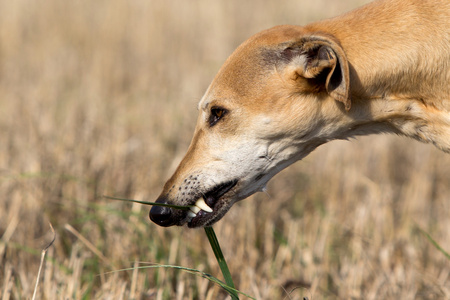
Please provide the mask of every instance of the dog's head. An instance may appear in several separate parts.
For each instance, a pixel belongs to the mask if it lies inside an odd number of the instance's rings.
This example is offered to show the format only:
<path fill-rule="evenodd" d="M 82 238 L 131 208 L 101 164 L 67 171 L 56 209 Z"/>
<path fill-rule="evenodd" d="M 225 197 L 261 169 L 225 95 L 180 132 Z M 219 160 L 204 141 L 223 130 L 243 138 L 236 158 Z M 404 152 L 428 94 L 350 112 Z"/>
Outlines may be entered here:
<path fill-rule="evenodd" d="M 150 212 L 150 218 L 157 224 L 163 226 L 182 225 L 187 223 L 189 227 L 209 226 L 221 219 L 234 203 L 264 189 L 267 182 L 277 173 L 294 162 L 304 157 L 321 144 L 335 138 L 337 117 L 344 110 L 350 108 L 348 63 L 343 50 L 333 38 L 324 34 L 307 32 L 300 27 L 288 26 L 279 26 L 257 34 L 244 43 L 227 59 L 198 105 L 199 115 L 193 139 L 186 155 L 171 178 L 167 182 L 157 202 L 176 205 L 194 205 L 190 212 L 155 205 Z"/>

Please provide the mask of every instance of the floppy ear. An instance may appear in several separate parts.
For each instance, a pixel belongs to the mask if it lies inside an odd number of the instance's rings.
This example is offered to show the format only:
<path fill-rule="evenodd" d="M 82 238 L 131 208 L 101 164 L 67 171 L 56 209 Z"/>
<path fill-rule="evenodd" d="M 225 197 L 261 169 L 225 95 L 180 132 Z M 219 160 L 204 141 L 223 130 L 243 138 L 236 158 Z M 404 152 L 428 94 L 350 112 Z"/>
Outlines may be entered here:
<path fill-rule="evenodd" d="M 349 86 L 350 82 L 349 73 L 349 67 L 347 59 L 341 46 L 331 38 L 327 36 L 309 36 L 284 49 L 282 55 L 284 59 L 289 61 L 289 64 L 294 64 L 293 72 L 296 72 L 296 77 L 301 76 L 308 79 L 315 79 L 318 84 L 323 86 L 331 97 L 343 103 L 347 112 L 351 106 L 351 101 L 349 93 Z"/>

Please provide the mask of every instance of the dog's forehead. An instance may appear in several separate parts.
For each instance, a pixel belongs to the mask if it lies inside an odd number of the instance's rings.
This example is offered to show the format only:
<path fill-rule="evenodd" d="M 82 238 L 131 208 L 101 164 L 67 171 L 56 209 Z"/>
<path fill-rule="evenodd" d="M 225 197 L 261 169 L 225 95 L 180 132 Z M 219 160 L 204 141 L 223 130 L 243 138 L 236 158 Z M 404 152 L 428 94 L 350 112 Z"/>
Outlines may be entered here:
<path fill-rule="evenodd" d="M 284 47 L 283 46 L 292 42 L 301 37 L 304 32 L 302 27 L 287 25 L 281 25 L 263 31 L 252 36 L 238 47 L 225 62 L 222 66 L 198 105 L 198 109 L 207 109 L 212 100 L 219 99 L 226 99 L 230 100 L 244 97 L 248 94 L 255 95 L 256 92 L 261 89 L 264 80 L 267 80 L 269 73 L 273 72 L 276 56 L 272 54 Z"/>

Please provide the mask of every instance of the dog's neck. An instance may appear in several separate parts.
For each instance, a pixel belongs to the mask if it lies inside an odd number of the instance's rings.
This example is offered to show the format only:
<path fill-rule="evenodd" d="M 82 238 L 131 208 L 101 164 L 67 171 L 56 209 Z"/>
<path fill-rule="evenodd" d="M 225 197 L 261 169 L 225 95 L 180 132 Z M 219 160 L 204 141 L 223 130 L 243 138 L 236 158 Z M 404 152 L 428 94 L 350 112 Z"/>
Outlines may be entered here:
<path fill-rule="evenodd" d="M 436 62 L 432 65 L 441 65 L 438 69 L 424 65 L 418 57 L 409 61 L 403 59 L 394 59 L 389 67 L 382 67 L 373 65 L 373 60 L 366 60 L 357 57 L 365 54 L 361 53 L 350 53 L 350 93 L 352 100 L 352 108 L 348 113 L 350 124 L 349 135 L 362 135 L 374 133 L 386 132 L 404 135 L 426 143 L 432 143 L 442 150 L 450 153 L 450 97 L 450 87 L 448 83 L 450 79 L 450 59 L 444 58 L 441 64 Z M 397 70 L 405 70 L 414 76 L 405 76 Z M 438 58 L 427 57 L 426 61 L 438 60 Z"/>
<path fill-rule="evenodd" d="M 425 103 L 414 98 L 391 96 L 356 99 L 352 102 L 352 108 L 341 121 L 340 127 L 345 129 L 337 137 L 345 139 L 349 137 L 363 135 L 381 133 L 393 133 L 407 136 L 426 143 L 432 143 L 445 152 L 450 152 L 450 141 L 448 138 L 450 135 L 450 113 L 426 105 Z"/>

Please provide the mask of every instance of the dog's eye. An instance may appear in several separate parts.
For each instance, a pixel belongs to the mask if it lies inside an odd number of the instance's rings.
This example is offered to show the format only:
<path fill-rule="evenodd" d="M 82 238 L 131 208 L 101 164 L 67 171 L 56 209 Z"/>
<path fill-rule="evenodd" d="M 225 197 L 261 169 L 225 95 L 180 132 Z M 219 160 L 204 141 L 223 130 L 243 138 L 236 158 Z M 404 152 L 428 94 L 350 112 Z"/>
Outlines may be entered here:
<path fill-rule="evenodd" d="M 228 111 L 226 109 L 218 107 L 212 107 L 211 109 L 211 113 L 208 122 L 211 127 L 215 125 Z"/>

